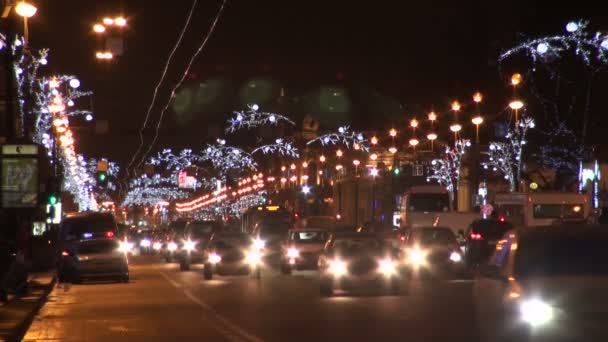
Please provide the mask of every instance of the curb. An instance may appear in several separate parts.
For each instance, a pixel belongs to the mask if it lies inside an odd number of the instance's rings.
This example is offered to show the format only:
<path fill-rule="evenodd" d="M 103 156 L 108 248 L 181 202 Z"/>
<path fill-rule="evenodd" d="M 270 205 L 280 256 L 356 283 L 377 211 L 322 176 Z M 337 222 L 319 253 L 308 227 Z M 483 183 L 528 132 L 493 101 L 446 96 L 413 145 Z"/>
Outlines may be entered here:
<path fill-rule="evenodd" d="M 0 337 L 0 342 L 16 342 L 21 341 L 26 333 L 35 317 L 46 302 L 50 293 L 54 288 L 57 279 L 54 274 L 49 284 L 40 285 L 41 288 L 43 288 L 42 292 L 35 302 L 32 307 L 28 308 L 28 311 L 25 317 L 3 337 Z M 21 297 L 14 297 L 13 302 L 17 301 Z"/>

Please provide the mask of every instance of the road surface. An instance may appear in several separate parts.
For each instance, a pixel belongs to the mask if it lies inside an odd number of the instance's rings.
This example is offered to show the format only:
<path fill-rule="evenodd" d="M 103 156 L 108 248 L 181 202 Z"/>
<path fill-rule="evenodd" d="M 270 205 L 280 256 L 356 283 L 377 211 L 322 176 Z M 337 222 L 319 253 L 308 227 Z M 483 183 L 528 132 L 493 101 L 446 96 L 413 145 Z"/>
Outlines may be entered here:
<path fill-rule="evenodd" d="M 163 264 L 156 256 L 139 256 L 131 259 L 131 282 L 127 284 L 105 283 L 57 286 L 27 332 L 25 341 L 224 341 L 394 341 L 398 340 L 419 341 L 475 341 L 470 281 L 454 281 L 412 282 L 408 293 L 401 296 L 387 296 L 365 291 L 349 295 L 338 293 L 337 297 L 323 298 L 319 296 L 319 286 L 316 271 L 296 272 L 290 277 L 271 271 L 264 272 L 261 280 L 246 276 L 216 277 L 210 281 L 203 280 L 201 268 L 194 268 L 188 272 L 180 272 L 176 264 Z"/>

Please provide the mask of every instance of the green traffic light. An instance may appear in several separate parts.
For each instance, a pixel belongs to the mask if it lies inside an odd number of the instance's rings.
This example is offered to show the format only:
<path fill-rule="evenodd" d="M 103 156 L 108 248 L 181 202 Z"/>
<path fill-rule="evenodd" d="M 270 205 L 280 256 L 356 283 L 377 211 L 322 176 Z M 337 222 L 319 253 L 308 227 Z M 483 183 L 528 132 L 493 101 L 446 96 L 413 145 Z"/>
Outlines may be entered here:
<path fill-rule="evenodd" d="M 104 182 L 106 180 L 107 176 L 105 173 L 101 173 L 100 175 L 99 173 L 99 181 Z"/>
<path fill-rule="evenodd" d="M 50 195 L 48 199 L 48 201 L 50 205 L 53 205 L 57 204 L 58 200 L 56 196 L 54 195 Z"/>
<path fill-rule="evenodd" d="M 394 171 L 394 175 L 398 176 L 400 174 L 400 170 L 399 168 L 395 168 Z"/>

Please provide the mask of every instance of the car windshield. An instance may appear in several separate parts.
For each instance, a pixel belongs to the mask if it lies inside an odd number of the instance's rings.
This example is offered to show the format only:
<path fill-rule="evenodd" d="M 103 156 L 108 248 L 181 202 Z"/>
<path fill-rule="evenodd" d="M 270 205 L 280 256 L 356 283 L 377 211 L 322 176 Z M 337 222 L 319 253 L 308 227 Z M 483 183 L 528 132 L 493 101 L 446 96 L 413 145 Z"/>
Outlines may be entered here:
<path fill-rule="evenodd" d="M 239 249 L 248 247 L 251 243 L 251 239 L 249 235 L 243 234 L 237 234 L 233 235 L 227 235 L 214 238 L 214 240 L 211 247 L 218 249 Z"/>
<path fill-rule="evenodd" d="M 594 235 L 570 237 L 549 237 L 540 235 L 528 238 L 524 238 L 517 244 L 517 253 L 515 259 L 515 276 L 524 278 L 531 277 L 558 276 L 591 276 L 595 275 L 608 276 L 608 263 L 604 262 L 606 255 L 606 246 L 608 246 L 608 237 L 604 236 L 600 237 Z"/>
<path fill-rule="evenodd" d="M 409 194 L 408 201 L 408 211 L 417 212 L 441 212 L 448 211 L 449 207 L 449 195 L 446 193 L 413 193 Z"/>
<path fill-rule="evenodd" d="M 104 233 L 110 231 L 116 233 L 117 227 L 112 215 L 97 215 L 99 216 L 66 218 L 64 221 L 61 230 L 62 239 L 69 240 L 82 238 L 85 233 L 87 234 L 96 235 L 100 233 Z"/>
<path fill-rule="evenodd" d="M 345 256 L 351 256 L 363 254 L 375 254 L 380 252 L 384 247 L 384 246 L 381 240 L 374 238 L 348 238 L 346 239 L 338 239 L 334 242 L 333 247 L 334 250 L 337 254 Z"/>
<path fill-rule="evenodd" d="M 418 230 L 412 233 L 410 243 L 417 244 L 422 246 L 437 245 L 445 245 L 454 244 L 457 242 L 454 234 L 451 230 L 446 228 L 442 229 L 429 228 L 425 229 Z"/>
<path fill-rule="evenodd" d="M 259 232 L 259 236 L 262 238 L 274 238 L 278 237 L 283 236 L 287 233 L 290 228 L 290 226 L 286 224 L 276 223 L 266 223 L 260 225 Z"/>
<path fill-rule="evenodd" d="M 327 239 L 327 233 L 324 231 L 297 231 L 293 232 L 292 239 L 295 243 L 301 244 L 302 243 L 321 244 L 325 243 Z"/>

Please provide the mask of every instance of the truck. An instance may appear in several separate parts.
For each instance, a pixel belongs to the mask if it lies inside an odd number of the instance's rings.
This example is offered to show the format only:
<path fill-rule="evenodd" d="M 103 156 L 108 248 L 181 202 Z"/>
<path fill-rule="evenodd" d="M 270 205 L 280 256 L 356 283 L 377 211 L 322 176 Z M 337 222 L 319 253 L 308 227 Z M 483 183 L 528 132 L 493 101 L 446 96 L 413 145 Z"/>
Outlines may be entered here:
<path fill-rule="evenodd" d="M 451 203 L 451 196 L 448 190 L 444 187 L 440 185 L 419 185 L 410 187 L 401 198 L 399 211 L 400 219 L 400 226 L 406 228 L 412 228 L 430 226 L 442 226 L 451 228 L 455 233 L 462 229 L 463 233 L 473 221 L 481 218 L 480 212 L 459 212 L 454 209 Z"/>

